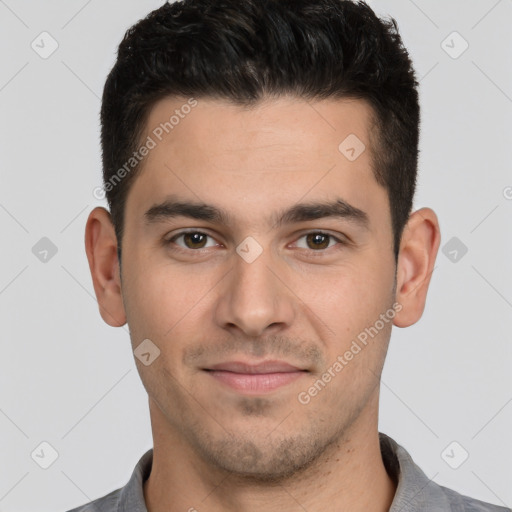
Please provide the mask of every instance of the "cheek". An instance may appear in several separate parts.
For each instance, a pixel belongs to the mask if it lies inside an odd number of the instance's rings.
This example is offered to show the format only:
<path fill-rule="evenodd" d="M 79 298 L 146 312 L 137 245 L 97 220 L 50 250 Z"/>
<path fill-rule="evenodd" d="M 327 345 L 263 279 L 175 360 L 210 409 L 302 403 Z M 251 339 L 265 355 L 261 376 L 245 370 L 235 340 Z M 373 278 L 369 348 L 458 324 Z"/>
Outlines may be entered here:
<path fill-rule="evenodd" d="M 208 303 L 208 294 L 214 286 L 206 279 L 200 279 L 189 271 L 172 268 L 168 265 L 152 265 L 146 263 L 131 280 L 128 288 L 129 314 L 129 323 L 140 335 L 149 337 L 150 334 L 167 345 L 170 339 L 178 340 L 177 333 L 182 331 L 186 326 L 195 325 L 201 322 L 199 316 L 204 313 L 203 309 Z"/>
<path fill-rule="evenodd" d="M 303 301 L 304 313 L 311 323 L 320 329 L 319 338 L 325 340 L 325 349 L 328 353 L 327 358 L 332 361 L 349 349 L 353 340 L 357 339 L 358 335 L 375 324 L 379 319 L 381 314 L 385 313 L 391 306 L 393 301 L 392 291 L 393 277 L 389 269 L 377 266 L 376 262 L 368 258 L 363 266 L 361 257 L 361 264 L 355 265 L 346 264 L 328 272 L 317 272 L 315 276 L 296 283 L 297 296 Z M 378 340 L 389 337 L 389 326 L 387 323 L 384 328 L 379 330 Z"/>
<path fill-rule="evenodd" d="M 302 278 L 295 283 L 294 288 L 302 301 L 316 313 L 337 322 L 352 324 L 365 319 L 372 318 L 375 313 L 388 305 L 392 283 L 389 278 L 389 272 L 385 268 L 379 269 L 373 264 L 358 265 L 348 264 L 331 269 L 318 271 L 306 278 Z"/>

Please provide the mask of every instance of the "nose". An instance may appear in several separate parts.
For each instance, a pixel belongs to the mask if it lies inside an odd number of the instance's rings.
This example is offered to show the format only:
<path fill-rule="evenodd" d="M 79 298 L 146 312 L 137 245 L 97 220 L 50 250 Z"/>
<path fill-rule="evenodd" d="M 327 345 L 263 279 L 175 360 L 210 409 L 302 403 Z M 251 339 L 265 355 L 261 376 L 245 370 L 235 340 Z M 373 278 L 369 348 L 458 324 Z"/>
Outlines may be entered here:
<path fill-rule="evenodd" d="M 216 321 L 220 327 L 230 330 L 240 330 L 247 336 L 256 337 L 285 329 L 293 323 L 296 309 L 294 305 L 294 296 L 287 284 L 287 276 L 284 270 L 272 256 L 269 249 L 265 249 L 253 262 L 248 262 L 237 254 L 234 257 L 234 267 L 223 282 L 223 286 L 219 293 L 219 298 L 216 310 Z"/>

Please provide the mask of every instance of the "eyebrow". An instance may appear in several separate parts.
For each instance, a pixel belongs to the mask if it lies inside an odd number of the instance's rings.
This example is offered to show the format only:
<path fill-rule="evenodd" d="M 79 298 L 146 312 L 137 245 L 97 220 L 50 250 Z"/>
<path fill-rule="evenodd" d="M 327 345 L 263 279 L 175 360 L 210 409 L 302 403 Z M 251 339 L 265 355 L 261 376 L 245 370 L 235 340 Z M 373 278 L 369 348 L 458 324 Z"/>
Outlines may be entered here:
<path fill-rule="evenodd" d="M 370 225 L 368 214 L 362 210 L 350 204 L 341 198 L 328 202 L 313 202 L 297 204 L 286 210 L 278 212 L 267 219 L 270 225 L 277 227 L 282 225 L 310 221 L 325 218 L 338 218 L 351 221 L 367 231 Z M 145 212 L 144 216 L 146 225 L 153 224 L 177 217 L 184 217 L 226 225 L 233 224 L 233 217 L 227 212 L 215 206 L 197 202 L 186 201 L 170 196 L 163 202 L 155 205 Z"/>

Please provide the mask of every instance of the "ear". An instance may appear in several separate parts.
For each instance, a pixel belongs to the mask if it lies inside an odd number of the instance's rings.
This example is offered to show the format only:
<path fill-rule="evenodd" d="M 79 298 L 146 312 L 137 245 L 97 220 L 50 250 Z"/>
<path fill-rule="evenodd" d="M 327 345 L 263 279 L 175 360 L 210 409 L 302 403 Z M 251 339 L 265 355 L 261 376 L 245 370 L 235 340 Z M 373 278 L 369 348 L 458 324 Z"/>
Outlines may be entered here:
<path fill-rule="evenodd" d="M 421 317 L 424 310 L 428 288 L 433 270 L 435 261 L 440 243 L 440 230 L 438 220 L 434 211 L 429 208 L 422 208 L 411 214 L 403 232 L 398 259 L 396 294 L 396 301 L 402 306 L 395 316 L 394 325 L 401 327 L 407 327 L 417 322 Z"/>
<path fill-rule="evenodd" d="M 120 327 L 126 323 L 126 316 L 122 299 L 120 273 L 117 251 L 117 240 L 109 212 L 104 207 L 97 207 L 90 213 L 86 224 L 85 235 L 85 247 L 93 282 L 101 316 L 106 323 L 114 327 Z"/>

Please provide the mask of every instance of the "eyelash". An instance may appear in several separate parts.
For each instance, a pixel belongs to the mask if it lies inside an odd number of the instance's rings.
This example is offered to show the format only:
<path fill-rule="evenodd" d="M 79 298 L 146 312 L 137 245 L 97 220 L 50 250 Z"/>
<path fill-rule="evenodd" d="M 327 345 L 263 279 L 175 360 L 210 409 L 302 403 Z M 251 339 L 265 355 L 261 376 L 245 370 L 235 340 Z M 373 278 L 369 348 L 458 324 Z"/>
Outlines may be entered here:
<path fill-rule="evenodd" d="M 207 233 L 196 230 L 190 230 L 186 231 L 182 231 L 163 241 L 165 246 L 169 246 L 174 243 L 179 238 L 187 234 L 198 234 L 206 236 L 213 239 L 213 237 Z M 302 234 L 299 238 L 299 240 L 310 235 L 314 234 L 326 236 L 335 241 L 338 242 L 338 245 L 344 246 L 348 245 L 348 242 L 327 232 L 321 231 L 314 231 L 314 230 Z M 192 249 L 179 246 L 172 249 L 179 252 L 183 252 L 188 254 L 197 253 L 200 255 L 205 250 L 211 249 L 213 247 L 206 248 Z M 332 249 L 333 246 L 322 249 L 316 249 L 318 250 L 299 248 L 303 250 L 310 252 L 313 257 L 322 256 L 328 249 Z"/>

